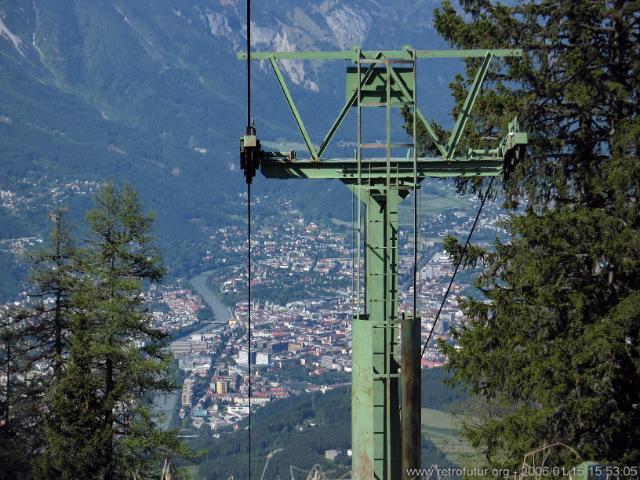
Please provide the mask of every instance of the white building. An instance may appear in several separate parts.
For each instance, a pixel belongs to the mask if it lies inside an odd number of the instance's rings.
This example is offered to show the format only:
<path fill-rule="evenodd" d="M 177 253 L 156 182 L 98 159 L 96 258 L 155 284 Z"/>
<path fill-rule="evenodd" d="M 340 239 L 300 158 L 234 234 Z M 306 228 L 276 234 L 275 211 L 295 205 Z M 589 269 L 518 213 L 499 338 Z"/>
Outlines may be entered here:
<path fill-rule="evenodd" d="M 270 363 L 271 357 L 269 353 L 265 352 L 257 352 L 255 360 L 255 364 L 258 365 L 269 365 Z"/>
<path fill-rule="evenodd" d="M 242 416 L 246 416 L 249 415 L 249 406 L 237 405 L 229 405 L 227 408 L 227 412 L 231 414 Z"/>
<path fill-rule="evenodd" d="M 242 366 L 248 366 L 248 360 L 249 356 L 248 352 L 249 351 L 244 349 L 239 351 L 237 358 L 237 363 Z M 251 364 L 254 365 L 256 364 L 256 352 L 252 351 L 251 354 Z"/>
<path fill-rule="evenodd" d="M 324 456 L 327 460 L 333 461 L 340 453 L 340 451 L 338 450 L 333 449 L 325 451 Z"/>

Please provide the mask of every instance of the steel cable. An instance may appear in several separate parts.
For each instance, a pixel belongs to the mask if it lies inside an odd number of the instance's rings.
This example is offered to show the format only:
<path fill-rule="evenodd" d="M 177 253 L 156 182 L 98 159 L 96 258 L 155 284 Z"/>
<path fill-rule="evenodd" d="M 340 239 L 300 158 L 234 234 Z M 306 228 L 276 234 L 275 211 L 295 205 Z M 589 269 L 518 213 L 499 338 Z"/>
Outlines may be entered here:
<path fill-rule="evenodd" d="M 491 188 L 495 177 L 492 177 L 483 197 L 478 211 L 470 231 L 465 242 L 463 249 L 459 258 L 438 311 L 429 333 L 429 335 L 423 347 L 420 358 L 422 358 L 432 337 L 435 328 L 447 299 L 457 273 L 466 253 L 471 238 L 473 234 Z"/>
<path fill-rule="evenodd" d="M 252 274 L 251 267 L 251 180 L 247 184 L 247 293 L 248 305 L 247 332 L 248 354 L 247 364 L 248 372 L 248 458 L 248 479 L 251 480 L 251 464 L 252 454 L 251 431 L 251 400 L 252 390 L 251 367 L 251 281 Z M 247 133 L 249 133 L 252 125 L 251 112 L 251 1 L 247 0 L 246 4 L 247 32 Z"/>

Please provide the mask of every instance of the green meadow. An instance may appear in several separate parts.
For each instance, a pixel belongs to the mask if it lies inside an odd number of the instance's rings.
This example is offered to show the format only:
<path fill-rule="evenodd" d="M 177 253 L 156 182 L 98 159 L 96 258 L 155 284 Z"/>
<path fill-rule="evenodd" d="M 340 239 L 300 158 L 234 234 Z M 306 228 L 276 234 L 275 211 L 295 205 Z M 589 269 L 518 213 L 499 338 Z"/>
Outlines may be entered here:
<path fill-rule="evenodd" d="M 470 467 L 474 466 L 477 462 L 479 455 L 465 440 L 460 437 L 458 423 L 455 416 L 444 411 L 430 408 L 422 408 L 422 433 L 438 447 L 447 457 L 452 462 L 460 466 Z"/>

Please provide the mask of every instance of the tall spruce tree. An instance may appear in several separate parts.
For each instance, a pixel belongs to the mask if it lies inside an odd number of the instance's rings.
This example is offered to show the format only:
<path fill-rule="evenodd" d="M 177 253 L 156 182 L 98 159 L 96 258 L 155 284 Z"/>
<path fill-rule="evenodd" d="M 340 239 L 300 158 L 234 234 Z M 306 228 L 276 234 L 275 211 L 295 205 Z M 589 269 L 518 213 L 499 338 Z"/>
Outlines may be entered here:
<path fill-rule="evenodd" d="M 166 344 L 167 336 L 152 326 L 142 295 L 144 282 L 158 282 L 165 272 L 158 252 L 151 242 L 152 217 L 143 211 L 136 192 L 128 185 L 118 188 L 108 183 L 96 196 L 96 205 L 87 215 L 89 237 L 81 253 L 81 274 L 70 297 L 73 313 L 70 323 L 70 351 L 65 373 L 51 393 L 51 405 L 54 420 L 46 425 L 47 449 L 38 465 L 40 478 L 96 478 L 108 480 L 118 478 L 158 478 L 162 458 L 177 456 L 189 456 L 189 452 L 172 431 L 166 432 L 159 429 L 150 402 L 153 394 L 175 388 L 170 373 L 170 357 L 163 348 Z"/>
<path fill-rule="evenodd" d="M 30 297 L 38 301 L 32 308 L 33 318 L 21 323 L 22 334 L 29 336 L 34 345 L 34 354 L 38 359 L 50 363 L 55 378 L 60 378 L 68 348 L 68 328 L 70 311 L 69 296 L 77 276 L 78 267 L 72 229 L 67 217 L 66 208 L 59 208 L 50 214 L 52 229 L 48 243 L 44 248 L 33 251 L 27 256 L 31 266 L 30 282 L 31 286 Z"/>
<path fill-rule="evenodd" d="M 46 393 L 60 378 L 67 351 L 69 312 L 68 298 L 74 275 L 74 249 L 65 209 L 58 209 L 50 215 L 53 228 L 48 241 L 45 246 L 27 254 L 27 259 L 32 268 L 29 293 L 30 301 L 29 307 L 16 307 L 2 311 L 2 319 L 0 323 L 0 338 L 2 342 L 2 372 L 6 379 L 2 400 L 2 407 L 0 463 L 7 474 L 7 478 L 31 478 L 32 459 L 43 446 L 43 426 L 47 416 Z"/>
<path fill-rule="evenodd" d="M 463 434 L 484 453 L 488 464 L 515 468 L 527 452 L 548 443 L 565 442 L 586 458 L 626 465 L 640 465 L 640 160 L 640 129 L 638 89 L 640 81 L 640 1 L 522 1 L 503 4 L 487 0 L 464 0 L 456 8 L 447 0 L 436 12 L 435 27 L 451 45 L 460 48 L 524 48 L 524 57 L 507 60 L 492 69 L 468 126 L 470 141 L 477 145 L 485 137 L 497 137 L 511 117 L 518 114 L 531 138 L 527 158 L 516 165 L 508 165 L 502 186 L 508 208 L 517 207 L 507 225 L 509 241 L 496 241 L 493 249 L 471 248 L 465 258 L 466 265 L 481 261 L 484 269 L 476 283 L 486 298 L 461 302 L 469 323 L 453 332 L 460 348 L 441 342 L 456 382 L 465 385 L 492 409 L 493 414 L 467 421 Z M 466 76 L 458 76 L 451 86 L 460 108 L 466 88 L 478 64 L 469 59 Z M 463 248 L 450 237 L 445 246 L 459 259 Z M 459 182 L 459 189 L 481 190 L 481 183 Z M 554 458 L 554 462 L 570 464 L 575 458 Z"/>

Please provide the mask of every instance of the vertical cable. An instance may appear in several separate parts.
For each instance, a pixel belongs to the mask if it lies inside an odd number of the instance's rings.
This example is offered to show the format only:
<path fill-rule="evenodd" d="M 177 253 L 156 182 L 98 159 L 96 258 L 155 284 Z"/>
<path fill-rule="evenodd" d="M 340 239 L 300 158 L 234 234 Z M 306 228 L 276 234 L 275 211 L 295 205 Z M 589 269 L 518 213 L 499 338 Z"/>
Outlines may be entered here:
<path fill-rule="evenodd" d="M 251 0 L 247 0 L 246 5 L 247 27 L 247 127 L 251 127 L 251 26 L 250 22 L 251 16 Z"/>
<path fill-rule="evenodd" d="M 355 259 L 355 252 L 356 244 L 355 240 L 356 236 L 355 219 L 355 192 L 352 192 L 351 219 L 351 282 L 352 289 L 351 292 L 352 297 L 351 302 L 352 316 L 357 314 L 357 310 L 355 302 L 356 300 L 356 281 L 355 274 L 356 270 Z"/>
<path fill-rule="evenodd" d="M 251 397 L 252 391 L 251 368 L 251 183 L 247 183 L 247 238 L 248 242 L 247 255 L 247 265 L 248 279 L 247 286 L 248 308 L 248 392 L 248 406 L 249 410 L 248 419 L 248 441 L 249 463 L 249 480 L 251 479 Z"/>
<path fill-rule="evenodd" d="M 247 283 L 248 313 L 248 319 L 247 323 L 248 327 L 247 339 L 248 345 L 248 450 L 248 479 L 251 480 L 251 446 L 251 400 L 252 390 L 251 367 L 251 181 L 247 181 L 247 272 L 248 276 Z M 247 38 L 247 134 L 252 134 L 251 105 L 251 0 L 246 0 Z"/>
<path fill-rule="evenodd" d="M 423 198 L 421 192 L 421 188 L 419 194 L 417 198 L 419 215 L 418 220 L 418 241 L 420 242 L 421 217 Z M 421 283 L 422 285 L 422 280 L 420 268 L 418 267 L 416 274 L 417 279 L 416 280 L 416 286 L 419 291 Z M 417 298 L 418 305 L 415 307 L 420 311 L 419 296 Z M 418 295 L 418 292 L 415 294 Z"/>

